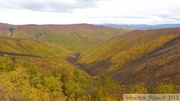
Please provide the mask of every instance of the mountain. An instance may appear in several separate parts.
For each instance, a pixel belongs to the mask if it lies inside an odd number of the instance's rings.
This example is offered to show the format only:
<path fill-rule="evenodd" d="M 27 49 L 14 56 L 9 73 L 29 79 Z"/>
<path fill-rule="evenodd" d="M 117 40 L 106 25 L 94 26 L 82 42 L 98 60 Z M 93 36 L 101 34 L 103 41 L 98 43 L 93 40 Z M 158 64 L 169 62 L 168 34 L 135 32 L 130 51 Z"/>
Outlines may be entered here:
<path fill-rule="evenodd" d="M 180 72 L 180 35 L 180 28 L 169 28 L 167 29 L 157 29 L 144 31 L 140 30 L 135 30 L 122 35 L 120 35 L 104 41 L 96 45 L 90 49 L 82 53 L 79 58 L 78 63 L 82 65 L 87 71 L 94 75 L 99 76 L 110 76 L 116 80 L 121 84 L 128 86 L 131 86 L 143 82 L 146 86 L 151 87 L 156 85 L 161 82 L 166 83 L 172 83 L 176 85 L 180 84 L 179 80 L 180 78 L 179 72 Z"/>
<path fill-rule="evenodd" d="M 180 24 L 163 24 L 153 25 L 139 24 L 103 24 L 100 26 L 106 26 L 118 28 L 123 28 L 136 29 L 143 30 L 154 29 L 169 28 L 180 27 Z"/>
<path fill-rule="evenodd" d="M 114 28 L 99 26 L 91 25 L 87 24 L 83 24 L 65 25 L 16 25 L 0 24 L 0 35 L 3 36 L 11 36 L 11 34 L 9 30 L 8 29 L 12 27 L 16 29 L 13 32 L 12 37 L 25 38 L 36 40 L 44 42 L 52 43 L 64 48 L 70 51 L 74 52 L 78 52 L 86 49 L 93 45 L 98 43 L 111 37 L 115 36 L 119 34 L 122 34 L 128 31 L 129 30 L 124 29 Z"/>

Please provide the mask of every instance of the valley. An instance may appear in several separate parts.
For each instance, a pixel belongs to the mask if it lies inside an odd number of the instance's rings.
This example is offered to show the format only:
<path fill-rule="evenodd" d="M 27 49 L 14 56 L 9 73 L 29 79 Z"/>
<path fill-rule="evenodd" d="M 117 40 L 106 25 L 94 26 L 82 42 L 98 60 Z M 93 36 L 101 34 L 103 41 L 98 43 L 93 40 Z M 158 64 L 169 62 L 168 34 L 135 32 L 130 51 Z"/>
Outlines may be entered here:
<path fill-rule="evenodd" d="M 61 25 L 13 25 L 0 23 L 0 96 L 0 100 L 10 100 L 14 101 L 18 100 L 22 101 L 26 100 L 31 101 L 85 101 L 121 101 L 124 93 L 141 93 L 145 94 L 148 93 L 152 94 L 167 93 L 180 93 L 180 73 L 180 28 L 170 28 L 146 30 L 136 30 L 110 27 L 85 24 Z M 8 29 L 11 27 L 15 28 L 12 32 Z"/>

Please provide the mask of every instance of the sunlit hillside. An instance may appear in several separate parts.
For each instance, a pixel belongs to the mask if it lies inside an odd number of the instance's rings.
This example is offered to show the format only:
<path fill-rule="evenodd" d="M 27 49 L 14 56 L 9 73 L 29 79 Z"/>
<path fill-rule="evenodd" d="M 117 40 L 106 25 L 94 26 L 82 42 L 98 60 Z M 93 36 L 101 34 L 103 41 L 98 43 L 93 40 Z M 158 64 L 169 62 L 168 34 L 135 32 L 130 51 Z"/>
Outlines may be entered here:
<path fill-rule="evenodd" d="M 0 24 L 0 35 L 3 36 L 8 36 L 19 38 L 25 38 L 42 41 L 45 42 L 52 43 L 71 51 L 76 52 L 78 52 L 86 49 L 98 43 L 111 37 L 115 36 L 119 34 L 122 34 L 128 31 L 127 29 L 114 28 L 108 27 L 98 26 L 85 24 L 69 25 L 17 25 Z M 13 34 L 11 36 L 11 32 L 7 29 L 11 28 L 12 27 L 16 30 L 13 30 Z"/>

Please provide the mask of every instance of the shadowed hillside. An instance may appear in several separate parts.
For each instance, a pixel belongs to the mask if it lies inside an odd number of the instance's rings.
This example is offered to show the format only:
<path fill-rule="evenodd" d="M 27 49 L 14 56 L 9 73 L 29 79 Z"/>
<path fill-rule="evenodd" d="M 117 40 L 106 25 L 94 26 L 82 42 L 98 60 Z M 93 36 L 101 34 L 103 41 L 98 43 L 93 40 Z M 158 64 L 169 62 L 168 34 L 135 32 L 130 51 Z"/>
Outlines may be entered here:
<path fill-rule="evenodd" d="M 171 83 L 178 85 L 180 84 L 179 80 L 180 78 L 179 72 L 180 72 L 180 35 L 180 28 L 171 28 L 167 29 L 163 29 L 143 31 L 137 30 L 112 38 L 96 45 L 92 48 L 82 53 L 79 58 L 78 63 L 83 64 L 86 70 L 94 75 L 105 76 L 109 75 L 110 76 L 118 81 L 122 84 L 129 85 L 137 84 L 141 82 L 150 85 L 154 85 L 158 83 L 158 82 Z"/>

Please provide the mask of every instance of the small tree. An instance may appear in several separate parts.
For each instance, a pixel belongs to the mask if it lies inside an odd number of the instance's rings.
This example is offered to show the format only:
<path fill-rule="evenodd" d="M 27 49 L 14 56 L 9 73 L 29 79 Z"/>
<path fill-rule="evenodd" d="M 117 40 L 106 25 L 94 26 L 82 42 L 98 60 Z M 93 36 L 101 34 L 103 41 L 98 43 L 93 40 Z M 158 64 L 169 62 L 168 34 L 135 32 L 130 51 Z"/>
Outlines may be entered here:
<path fill-rule="evenodd" d="M 13 35 L 13 31 L 16 29 L 13 27 L 9 27 L 8 29 L 11 33 L 10 37 L 11 36 Z"/>

